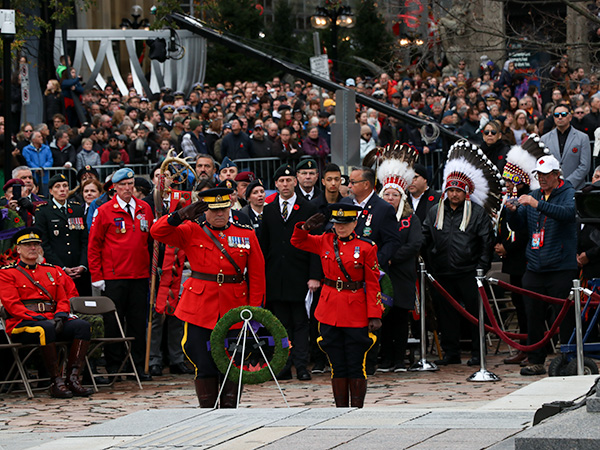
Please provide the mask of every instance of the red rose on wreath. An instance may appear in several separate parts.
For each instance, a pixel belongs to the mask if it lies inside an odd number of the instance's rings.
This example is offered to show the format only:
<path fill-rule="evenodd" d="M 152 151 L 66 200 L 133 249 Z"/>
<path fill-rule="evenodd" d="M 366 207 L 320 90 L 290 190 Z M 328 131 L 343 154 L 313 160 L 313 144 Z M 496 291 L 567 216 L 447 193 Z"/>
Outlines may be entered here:
<path fill-rule="evenodd" d="M 20 222 L 20 218 L 19 217 L 15 217 L 17 218 L 14 218 L 14 223 L 18 223 Z"/>
<path fill-rule="evenodd" d="M 298 204 L 294 204 L 293 208 L 294 210 L 298 210 L 299 209 L 299 205 Z"/>

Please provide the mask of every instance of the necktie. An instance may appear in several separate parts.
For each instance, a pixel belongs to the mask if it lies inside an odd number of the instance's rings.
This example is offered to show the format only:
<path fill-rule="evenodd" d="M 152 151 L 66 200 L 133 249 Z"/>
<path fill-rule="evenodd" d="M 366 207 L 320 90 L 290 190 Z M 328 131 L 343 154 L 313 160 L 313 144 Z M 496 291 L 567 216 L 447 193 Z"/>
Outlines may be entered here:
<path fill-rule="evenodd" d="M 282 217 L 284 221 L 286 221 L 288 216 L 288 209 L 287 207 L 288 203 L 289 202 L 285 201 L 283 203 L 282 213 Z"/>
<path fill-rule="evenodd" d="M 310 194 L 307 194 L 305 195 L 306 199 L 310 201 L 311 199 Z"/>
<path fill-rule="evenodd" d="M 128 204 L 126 206 L 126 212 L 133 218 L 131 206 L 132 205 Z"/>
<path fill-rule="evenodd" d="M 63 215 L 66 215 L 67 211 L 66 213 L 66 208 L 67 207 L 63 206 L 59 208 L 61 209 L 60 210 Z"/>

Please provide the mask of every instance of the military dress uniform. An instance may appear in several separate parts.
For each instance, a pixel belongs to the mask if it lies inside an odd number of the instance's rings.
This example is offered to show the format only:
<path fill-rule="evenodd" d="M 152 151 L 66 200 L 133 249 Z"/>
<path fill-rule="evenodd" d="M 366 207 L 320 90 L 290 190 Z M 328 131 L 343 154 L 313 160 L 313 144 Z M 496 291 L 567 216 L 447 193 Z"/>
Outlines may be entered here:
<path fill-rule="evenodd" d="M 80 371 L 90 341 L 90 326 L 88 322 L 71 316 L 67 281 L 62 278 L 67 276 L 61 269 L 51 264 L 27 264 L 20 260 L 18 262 L 0 269 L 0 284 L 1 300 L 7 314 L 6 329 L 16 342 L 40 345 L 43 359 L 52 381 L 51 392 L 53 397 L 68 398 L 74 395 L 87 396 L 93 392 L 81 386 L 79 380 Z M 59 366 L 55 343 L 58 338 L 73 341 L 67 364 L 67 386 L 62 378 L 62 370 Z M 17 233 L 14 238 L 15 244 L 41 243 L 39 230 L 32 228 L 25 228 Z"/>
<path fill-rule="evenodd" d="M 132 347 L 132 355 L 137 368 L 142 367 L 145 355 L 146 323 L 148 303 L 150 264 L 149 244 L 150 240 L 150 226 L 154 219 L 150 206 L 142 200 L 135 199 L 135 210 L 133 216 L 124 210 L 118 203 L 118 196 L 116 195 L 96 210 L 89 236 L 88 247 L 88 261 L 92 282 L 105 280 L 106 284 L 104 294 L 114 302 L 121 321 L 126 323 L 128 334 L 135 338 Z M 121 346 L 110 345 L 104 347 L 108 371 L 116 371 L 122 361 L 123 350 Z M 104 315 L 106 337 L 114 337 L 119 335 L 118 325 L 113 314 Z"/>
<path fill-rule="evenodd" d="M 366 389 L 366 377 L 365 362 L 366 354 L 376 341 L 376 336 L 368 331 L 369 319 L 375 318 L 380 319 L 383 311 L 379 281 L 379 269 L 377 259 L 377 246 L 370 240 L 358 237 L 354 232 L 346 238 L 338 238 L 334 231 L 318 236 L 310 235 L 308 231 L 302 229 L 304 222 L 299 222 L 295 227 L 291 242 L 296 248 L 319 254 L 325 276 L 318 306 L 315 311 L 315 317 L 319 322 L 319 333 L 318 344 L 330 361 L 336 405 L 342 406 L 335 389 L 345 390 L 346 399 L 349 384 L 353 397 L 355 396 L 353 383 L 364 385 L 363 400 Z M 333 211 L 332 216 L 348 214 L 346 210 L 357 212 L 360 208 L 353 205 L 338 203 L 331 206 L 341 208 Z M 349 281 L 337 261 L 336 253 L 339 253 L 340 261 L 352 281 Z M 363 388 L 356 386 L 358 390 Z"/>
<path fill-rule="evenodd" d="M 52 200 L 37 208 L 35 214 L 36 227 L 40 229 L 45 258 L 48 263 L 56 265 L 62 268 L 72 268 L 80 266 L 87 267 L 88 232 L 85 225 L 84 208 L 77 201 L 67 201 L 62 209 Z M 83 296 L 91 295 L 91 285 L 89 271 L 85 270 L 79 278 L 74 279 L 79 294 Z"/>
<path fill-rule="evenodd" d="M 185 322 L 182 346 L 187 357 L 195 367 L 195 385 L 201 407 L 213 407 L 216 400 L 219 372 L 211 356 L 209 348 L 210 335 L 218 320 L 230 310 L 243 305 L 258 306 L 263 305 L 265 295 L 264 258 L 256 236 L 251 227 L 229 222 L 221 229 L 214 228 L 206 221 L 199 218 L 184 222 L 177 211 L 161 218 L 153 225 L 151 232 L 153 238 L 168 245 L 183 249 L 192 268 L 192 276 L 184 283 L 181 297 L 175 311 L 175 316 Z M 215 208 L 228 208 L 231 204 L 229 197 L 230 189 L 214 188 L 200 193 L 204 200 Z M 212 240 L 214 239 L 220 243 L 240 269 L 240 273 Z M 222 396 L 221 407 L 235 407 L 235 403 L 224 406 Z M 224 394 L 228 391 L 228 382 L 225 382 Z M 231 391 L 231 396 L 235 401 L 237 396 Z"/>

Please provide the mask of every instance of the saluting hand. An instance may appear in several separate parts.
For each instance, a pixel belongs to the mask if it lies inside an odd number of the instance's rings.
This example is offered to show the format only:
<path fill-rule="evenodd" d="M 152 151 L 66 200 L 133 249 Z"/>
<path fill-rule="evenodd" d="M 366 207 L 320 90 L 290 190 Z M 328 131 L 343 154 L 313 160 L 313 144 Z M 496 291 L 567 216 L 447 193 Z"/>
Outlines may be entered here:
<path fill-rule="evenodd" d="M 308 219 L 306 221 L 303 226 L 303 229 L 307 231 L 311 231 L 317 228 L 318 228 L 325 222 L 326 218 L 324 214 L 320 213 L 316 213 Z"/>
<path fill-rule="evenodd" d="M 194 220 L 202 214 L 208 209 L 208 205 L 204 200 L 200 200 L 193 203 L 177 211 L 180 217 L 180 218 L 184 220 Z"/>

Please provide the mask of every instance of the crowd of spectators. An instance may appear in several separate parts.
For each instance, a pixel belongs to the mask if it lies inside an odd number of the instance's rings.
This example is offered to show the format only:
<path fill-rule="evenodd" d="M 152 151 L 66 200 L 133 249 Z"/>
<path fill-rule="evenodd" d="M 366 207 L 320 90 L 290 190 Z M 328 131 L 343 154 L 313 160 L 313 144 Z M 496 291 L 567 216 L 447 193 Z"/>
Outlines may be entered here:
<path fill-rule="evenodd" d="M 336 93 L 324 92 L 309 82 L 276 77 L 267 82 L 240 81 L 211 84 L 197 82 L 187 94 L 164 87 L 155 95 L 139 96 L 132 84 L 126 96 L 121 94 L 113 82 L 103 88 L 82 86 L 73 70 L 65 68 L 58 80 L 50 80 L 44 95 L 44 122 L 39 124 L 21 123 L 16 133 L 11 135 L 13 180 L 5 185 L 4 205 L 11 209 L 26 209 L 30 206 L 13 200 L 13 188 L 23 180 L 21 194 L 35 205 L 48 195 L 49 168 L 76 169 L 79 184 L 70 194 L 83 204 L 89 229 L 96 199 L 114 195 L 113 187 L 103 177 L 122 167 L 156 167 L 172 148 L 195 163 L 196 175 L 208 184 L 229 179 L 253 183 L 253 178 L 236 178 L 238 170 L 217 180 L 218 165 L 227 172 L 237 160 L 275 157 L 294 167 L 306 154 L 316 166 L 314 182 L 299 192 L 313 202 L 310 187 L 327 186 L 325 177 L 330 160 L 331 124 L 335 122 Z M 349 88 L 395 107 L 410 115 L 430 120 L 477 144 L 501 171 L 510 145 L 524 143 L 531 134 L 546 135 L 556 128 L 558 160 L 566 148 L 576 156 L 564 177 L 577 189 L 582 186 L 592 167 L 590 144 L 600 126 L 600 97 L 597 78 L 580 68 L 571 69 L 566 56 L 551 70 L 542 90 L 516 72 L 514 63 L 509 60 L 500 67 L 483 56 L 478 71 L 469 72 L 463 60 L 456 69 L 437 66 L 432 60 L 421 70 L 411 73 L 348 78 L 343 84 Z M 410 123 L 357 104 L 356 121 L 360 126 L 360 142 L 352 143 L 363 158 L 375 147 L 401 142 L 410 144 L 424 157 L 411 191 L 411 201 L 416 215 L 423 215 L 421 197 L 428 190 L 433 161 L 426 155 L 445 150 L 441 138 L 425 141 L 420 129 Z M 374 177 L 364 168 L 350 180 L 350 191 L 359 199 L 359 183 L 366 182 L 363 202 L 368 202 L 376 188 Z M 151 181 L 136 177 L 133 192 L 135 199 L 148 199 L 156 181 L 154 169 L 150 174 Z M 342 175 L 340 171 L 336 189 L 318 198 L 326 205 L 340 196 Z M 577 147 L 561 136 L 571 133 L 571 128 L 579 131 Z M 358 225 L 377 236 L 378 226 L 373 231 L 370 216 L 367 223 Z M 241 206 L 247 205 L 252 192 L 240 192 Z M 262 212 L 265 194 L 262 190 L 260 208 L 252 203 L 253 210 Z M 553 151 L 553 143 L 548 136 L 546 145 Z M 379 262 L 384 267 L 392 257 Z M 425 195 L 432 204 L 435 196 Z M 397 364 L 389 367 L 404 366 L 401 359 Z M 404 218 L 411 213 L 399 211 Z M 311 377 L 303 370 L 304 380 Z M 299 364 L 306 370 L 305 360 Z M 373 362 L 369 371 L 375 371 Z"/>

